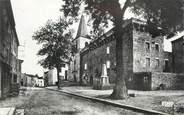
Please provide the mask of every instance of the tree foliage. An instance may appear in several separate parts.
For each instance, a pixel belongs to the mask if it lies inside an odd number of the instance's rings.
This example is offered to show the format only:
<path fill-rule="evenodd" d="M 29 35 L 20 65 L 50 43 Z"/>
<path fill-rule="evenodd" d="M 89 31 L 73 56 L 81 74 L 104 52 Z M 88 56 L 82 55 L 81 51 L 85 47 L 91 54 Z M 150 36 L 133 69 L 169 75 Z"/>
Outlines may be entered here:
<path fill-rule="evenodd" d="M 70 41 L 72 37 L 72 35 L 70 31 L 66 32 L 68 25 L 66 21 L 62 20 L 61 20 L 58 22 L 48 21 L 46 25 L 39 30 L 34 33 L 33 38 L 35 41 L 36 39 L 38 44 L 42 44 L 42 48 L 38 51 L 38 55 L 42 56 L 46 56 L 45 57 L 44 59 L 40 61 L 40 64 L 45 68 L 61 67 L 65 62 L 66 64 L 68 57 L 69 59 L 70 47 Z"/>
<path fill-rule="evenodd" d="M 71 16 L 69 17 L 75 18 L 79 15 L 79 11 L 82 4 L 85 4 L 85 9 L 86 13 L 90 15 L 93 22 L 93 25 L 94 33 L 98 33 L 98 30 L 101 29 L 99 25 L 103 25 L 103 27 L 107 27 L 108 26 L 108 22 L 109 20 L 113 22 L 114 24 L 116 16 L 122 16 L 122 20 L 123 20 L 125 12 L 129 9 L 131 11 L 136 15 L 142 15 L 142 18 L 146 19 L 151 28 L 149 29 L 154 29 L 153 26 L 156 27 L 161 27 L 165 34 L 169 34 L 171 32 L 175 32 L 179 30 L 183 29 L 182 22 L 183 16 L 182 18 L 183 13 L 182 6 L 183 8 L 183 4 L 182 0 L 63 0 L 64 4 L 61 9 L 66 17 Z M 123 6 L 121 5 L 124 4 Z"/>
<path fill-rule="evenodd" d="M 56 68 L 58 73 L 59 73 L 60 68 L 66 63 L 67 63 L 70 55 L 70 51 L 71 47 L 70 42 L 72 37 L 72 33 L 68 30 L 69 23 L 62 19 L 61 18 L 58 22 L 48 21 L 45 26 L 41 27 L 39 30 L 34 33 L 33 38 L 33 39 L 37 41 L 38 44 L 42 44 L 42 48 L 39 50 L 37 54 L 44 57 L 43 59 L 39 61 L 40 65 L 44 67 L 49 69 Z M 59 81 L 59 77 L 58 75 L 58 79 Z"/>
<path fill-rule="evenodd" d="M 161 27 L 163 31 L 164 34 L 169 35 L 178 31 L 181 31 L 183 28 L 183 8 L 183 4 L 182 0 L 136 0 L 133 6 L 132 10 L 135 14 L 139 15 L 142 14 L 142 16 L 146 19 L 147 19 L 149 25 L 150 30 L 153 29 L 152 32 L 156 31 L 157 30 L 153 28 Z"/>

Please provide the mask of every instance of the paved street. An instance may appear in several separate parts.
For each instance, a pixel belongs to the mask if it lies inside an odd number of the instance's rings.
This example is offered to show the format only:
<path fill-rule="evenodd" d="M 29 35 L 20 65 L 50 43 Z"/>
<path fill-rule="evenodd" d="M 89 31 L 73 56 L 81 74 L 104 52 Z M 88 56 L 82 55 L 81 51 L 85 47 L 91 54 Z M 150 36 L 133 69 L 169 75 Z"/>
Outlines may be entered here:
<path fill-rule="evenodd" d="M 25 94 L 16 98 L 14 98 L 8 99 L 4 101 L 0 101 L 0 107 L 16 106 L 17 108 L 21 109 L 21 108 L 25 109 L 25 115 L 117 115 L 121 114 L 126 115 L 135 115 L 139 114 L 128 110 L 125 110 L 107 105 L 90 101 L 91 100 L 86 100 L 78 98 L 74 98 L 70 96 L 60 93 L 61 92 L 52 91 L 45 89 L 38 89 L 30 88 Z"/>
<path fill-rule="evenodd" d="M 143 109 L 160 111 L 161 112 L 172 114 L 178 114 L 180 115 L 182 113 L 176 113 L 174 109 L 170 107 L 166 107 L 162 106 L 162 101 L 167 101 L 174 102 L 175 105 L 184 105 L 184 91 L 178 90 L 167 90 L 149 91 L 143 91 L 129 90 L 128 93 L 131 94 L 135 94 L 135 97 L 130 97 L 126 100 L 111 100 L 108 96 L 112 93 L 112 89 L 108 90 L 96 90 L 92 89 L 92 87 L 73 86 L 69 86 L 67 87 L 62 87 L 61 91 L 74 93 L 75 94 L 87 96 L 95 98 L 106 99 L 104 100 L 110 101 L 114 103 L 118 103 L 132 106 L 137 107 L 139 107 Z M 51 89 L 57 90 L 57 87 L 47 87 Z"/>

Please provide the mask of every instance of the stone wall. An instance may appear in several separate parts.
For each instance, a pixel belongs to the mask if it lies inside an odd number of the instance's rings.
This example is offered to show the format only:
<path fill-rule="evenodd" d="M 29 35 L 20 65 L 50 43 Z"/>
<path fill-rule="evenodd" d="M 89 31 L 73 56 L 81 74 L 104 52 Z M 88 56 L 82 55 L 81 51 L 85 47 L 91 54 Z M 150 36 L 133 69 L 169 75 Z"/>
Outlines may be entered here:
<path fill-rule="evenodd" d="M 153 39 L 149 33 L 148 35 L 148 32 L 133 31 L 133 65 L 133 71 L 136 72 L 163 72 L 164 64 L 164 56 L 163 41 L 163 37 L 161 36 L 154 38 Z M 150 63 L 148 64 L 147 60 L 149 60 Z M 158 49 L 156 49 L 156 44 L 158 47 Z"/>
<path fill-rule="evenodd" d="M 151 86 L 152 90 L 163 89 L 167 89 L 171 90 L 172 89 L 176 89 L 178 90 L 183 89 L 183 86 L 182 86 L 184 82 L 183 83 L 184 79 L 184 75 L 180 74 L 168 73 L 153 72 L 151 76 Z"/>
<path fill-rule="evenodd" d="M 108 76 L 110 76 L 109 81 L 110 79 L 110 83 L 114 83 L 115 81 L 115 75 L 116 77 L 115 68 L 116 63 L 115 58 L 115 40 L 113 41 L 108 43 L 103 45 L 103 46 L 97 48 L 93 50 L 86 52 L 85 54 L 81 55 L 81 75 L 84 76 L 84 74 L 87 74 L 88 78 L 88 81 L 90 81 L 90 77 L 91 77 L 95 78 L 93 77 L 100 76 L 101 74 L 102 68 L 102 64 L 106 64 L 108 60 L 109 62 L 110 60 L 110 68 L 108 68 Z M 107 47 L 109 47 L 109 54 L 107 54 Z M 86 65 L 86 69 L 85 67 Z"/>
<path fill-rule="evenodd" d="M 169 73 L 163 72 L 136 72 L 135 74 L 134 72 L 133 78 L 128 80 L 127 82 L 127 86 L 129 89 L 140 90 L 183 90 L 184 88 L 184 74 Z"/>

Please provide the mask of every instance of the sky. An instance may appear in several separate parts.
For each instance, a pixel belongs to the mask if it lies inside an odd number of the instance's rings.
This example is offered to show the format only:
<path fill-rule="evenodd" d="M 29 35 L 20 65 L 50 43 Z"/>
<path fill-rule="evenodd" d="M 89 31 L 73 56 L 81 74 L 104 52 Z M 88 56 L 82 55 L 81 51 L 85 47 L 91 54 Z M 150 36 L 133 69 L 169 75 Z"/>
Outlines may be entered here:
<path fill-rule="evenodd" d="M 59 10 L 61 6 L 62 2 L 61 0 L 51 0 L 11 0 L 12 5 L 15 19 L 17 32 L 19 40 L 21 46 L 20 47 L 19 54 L 19 58 L 23 59 L 24 61 L 22 65 L 22 72 L 25 73 L 34 74 L 43 75 L 43 70 L 41 66 L 39 66 L 38 61 L 40 58 L 36 55 L 38 51 L 41 46 L 37 45 L 36 42 L 37 41 L 32 40 L 32 37 L 33 33 L 46 23 L 47 20 L 50 19 L 56 20 L 61 14 L 61 13 Z"/>
<path fill-rule="evenodd" d="M 54 20 L 58 19 L 58 17 L 62 15 L 60 11 L 58 10 L 60 9 L 62 4 L 62 0 L 15 0 L 11 0 L 12 5 L 15 19 L 17 32 L 20 43 L 19 52 L 19 58 L 24 60 L 23 64 L 22 65 L 22 72 L 24 73 L 33 74 L 37 74 L 41 76 L 43 75 L 44 70 L 38 63 L 39 59 L 41 58 L 36 55 L 41 46 L 37 44 L 36 43 L 32 38 L 33 33 L 46 23 L 48 19 L 52 19 Z M 170 42 L 167 41 L 165 47 L 166 45 L 165 49 L 169 51 L 171 50 L 171 46 Z M 126 17 L 129 18 L 133 16 L 130 12 L 126 12 Z M 78 24 L 77 24 L 73 26 L 75 32 L 76 34 Z M 124 0 L 119 0 L 123 3 Z"/>

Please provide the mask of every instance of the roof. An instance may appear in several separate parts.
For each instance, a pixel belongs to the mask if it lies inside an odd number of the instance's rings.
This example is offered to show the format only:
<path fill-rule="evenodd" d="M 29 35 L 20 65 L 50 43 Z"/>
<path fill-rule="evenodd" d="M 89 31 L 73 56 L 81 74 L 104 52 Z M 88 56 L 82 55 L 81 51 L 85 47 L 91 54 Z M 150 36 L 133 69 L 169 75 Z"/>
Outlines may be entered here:
<path fill-rule="evenodd" d="M 43 79 L 43 77 L 38 77 L 38 79 Z"/>
<path fill-rule="evenodd" d="M 168 39 L 173 42 L 178 41 L 178 40 L 183 38 L 184 36 L 184 31 L 181 32 L 170 38 Z"/>
<path fill-rule="evenodd" d="M 25 72 L 25 76 L 33 78 L 38 78 L 40 77 L 36 74 L 37 75 L 27 74 Z"/>
<path fill-rule="evenodd" d="M 26 74 L 25 72 L 25 76 L 32 77 L 33 78 L 37 76 L 30 74 Z"/>
<path fill-rule="evenodd" d="M 90 37 L 88 35 L 87 26 L 83 15 L 82 14 L 80 21 L 78 28 L 78 29 L 77 33 L 76 38 L 81 37 Z"/>
<path fill-rule="evenodd" d="M 17 60 L 21 63 L 25 62 L 23 61 L 25 60 L 19 59 Z"/>
<path fill-rule="evenodd" d="M 172 43 L 183 42 L 184 40 L 183 36 L 179 38 L 172 41 L 171 40 Z"/>

